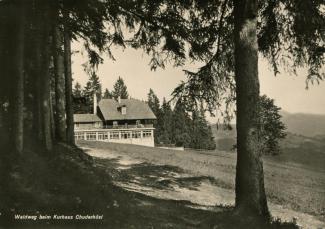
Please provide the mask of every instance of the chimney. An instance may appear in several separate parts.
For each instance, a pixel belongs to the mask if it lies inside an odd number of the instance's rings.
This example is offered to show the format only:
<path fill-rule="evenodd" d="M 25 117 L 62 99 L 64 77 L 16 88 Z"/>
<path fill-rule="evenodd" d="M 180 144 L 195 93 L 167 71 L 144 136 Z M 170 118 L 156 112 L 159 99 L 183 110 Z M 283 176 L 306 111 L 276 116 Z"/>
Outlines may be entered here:
<path fill-rule="evenodd" d="M 121 98 L 122 97 L 118 96 L 118 101 L 119 105 L 121 102 Z"/>
<path fill-rule="evenodd" d="M 95 92 L 93 95 L 93 114 L 97 115 L 97 97 Z"/>

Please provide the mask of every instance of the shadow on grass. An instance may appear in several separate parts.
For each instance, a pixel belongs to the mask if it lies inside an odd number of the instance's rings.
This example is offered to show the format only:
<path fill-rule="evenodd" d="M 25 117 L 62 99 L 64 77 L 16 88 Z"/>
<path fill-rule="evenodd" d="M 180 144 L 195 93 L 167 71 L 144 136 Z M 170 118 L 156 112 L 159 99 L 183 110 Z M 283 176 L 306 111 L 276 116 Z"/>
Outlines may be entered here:
<path fill-rule="evenodd" d="M 207 182 L 219 187 L 224 188 L 232 188 L 227 184 L 220 180 L 210 176 L 189 176 L 187 172 L 179 167 L 168 165 L 155 165 L 147 163 L 134 164 L 126 168 L 120 169 L 119 158 L 110 159 L 106 159 L 94 158 L 95 162 L 98 166 L 106 169 L 111 175 L 114 181 L 122 182 L 127 183 L 135 183 L 144 187 L 152 188 L 162 190 L 174 190 L 175 187 L 184 188 L 191 190 L 197 190 L 203 182 Z"/>
<path fill-rule="evenodd" d="M 242 216 L 237 216 L 233 214 L 232 208 L 217 207 L 211 211 L 193 208 L 198 207 L 187 201 L 179 201 L 158 199 L 141 194 L 124 190 L 113 185 L 111 176 L 115 173 L 125 173 L 121 175 L 115 174 L 119 180 L 133 179 L 133 172 L 135 176 L 150 177 L 165 177 L 186 186 L 198 184 L 202 178 L 182 178 L 178 177 L 183 171 L 176 167 L 168 166 L 154 166 L 146 164 L 141 164 L 125 170 L 117 170 L 118 159 L 98 163 L 77 148 L 59 144 L 51 156 L 44 156 L 44 153 L 26 152 L 17 168 L 9 173 L 11 182 L 0 189 L 0 226 L 7 228 L 295 228 L 293 224 L 270 223 L 254 219 L 247 219 Z M 72 219 L 60 220 L 49 219 L 45 220 L 15 220 L 16 214 L 27 215 L 48 215 L 52 216 L 57 215 L 72 216 Z M 77 220 L 75 215 L 98 215 L 103 217 L 99 220 Z M 167 183 L 161 187 L 170 187 Z M 153 183 L 158 182 L 154 178 Z"/>

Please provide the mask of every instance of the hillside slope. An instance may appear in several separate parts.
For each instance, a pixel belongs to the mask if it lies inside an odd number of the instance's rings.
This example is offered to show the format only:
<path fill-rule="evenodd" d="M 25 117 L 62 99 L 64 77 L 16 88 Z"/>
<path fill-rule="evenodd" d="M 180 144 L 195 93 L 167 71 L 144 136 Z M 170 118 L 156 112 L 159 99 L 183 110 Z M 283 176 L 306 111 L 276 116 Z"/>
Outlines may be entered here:
<path fill-rule="evenodd" d="M 296 113 L 281 112 L 283 122 L 286 124 L 288 132 L 292 132 L 291 133 L 303 135 L 309 137 L 314 137 L 318 135 L 325 135 L 325 115 L 312 114 Z"/>
<path fill-rule="evenodd" d="M 285 139 L 281 140 L 280 145 L 281 149 L 281 153 L 279 156 L 273 157 L 273 161 L 274 160 L 292 163 L 297 163 L 301 165 L 306 166 L 312 169 L 316 169 L 325 170 L 325 134 L 312 137 L 305 136 L 298 134 L 287 132 L 287 135 Z M 216 143 L 216 148 L 223 151 L 234 152 L 233 147 L 236 143 L 236 131 L 234 125 L 232 130 L 226 130 L 213 124 L 211 127 Z"/>

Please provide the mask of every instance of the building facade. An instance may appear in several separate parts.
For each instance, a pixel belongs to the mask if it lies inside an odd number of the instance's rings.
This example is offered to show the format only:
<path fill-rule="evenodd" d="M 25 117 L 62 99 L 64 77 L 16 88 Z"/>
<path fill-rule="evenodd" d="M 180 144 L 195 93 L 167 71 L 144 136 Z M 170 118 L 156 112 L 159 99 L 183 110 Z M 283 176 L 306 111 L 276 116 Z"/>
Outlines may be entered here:
<path fill-rule="evenodd" d="M 118 99 L 118 101 L 111 99 L 102 99 L 98 104 L 95 95 L 94 98 L 94 114 L 74 114 L 75 140 L 102 141 L 142 145 L 154 147 L 154 130 L 153 123 L 156 118 L 148 105 L 142 101 L 134 99 Z"/>

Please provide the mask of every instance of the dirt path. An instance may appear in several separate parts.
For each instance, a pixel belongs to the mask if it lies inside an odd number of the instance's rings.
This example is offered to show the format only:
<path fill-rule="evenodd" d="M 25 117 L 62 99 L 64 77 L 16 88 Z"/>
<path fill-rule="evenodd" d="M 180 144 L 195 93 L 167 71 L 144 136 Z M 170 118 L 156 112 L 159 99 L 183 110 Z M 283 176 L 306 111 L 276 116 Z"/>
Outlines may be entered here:
<path fill-rule="evenodd" d="M 113 180 L 117 185 L 126 189 L 163 199 L 186 200 L 196 204 L 201 208 L 214 209 L 214 206 L 234 205 L 235 196 L 232 181 L 233 177 L 229 176 L 229 170 L 232 169 L 232 158 L 228 159 L 226 154 L 220 165 L 223 169 L 219 170 L 218 176 L 211 176 L 209 170 L 215 169 L 209 166 L 209 161 L 203 162 L 200 160 L 195 160 L 189 155 L 184 161 L 190 161 L 191 165 L 185 166 L 167 163 L 169 159 L 163 160 L 156 158 L 147 158 L 143 155 L 137 154 L 127 154 L 123 151 L 93 147 L 88 147 L 83 144 L 83 148 L 89 155 L 94 156 L 97 166 L 105 167 L 112 175 Z M 283 221 L 290 221 L 295 220 L 303 228 L 325 228 L 325 223 L 321 221 L 314 216 L 304 213 L 292 210 L 269 200 L 269 207 L 273 217 L 279 218 Z M 172 152 L 166 157 L 177 155 L 177 152 Z"/>

